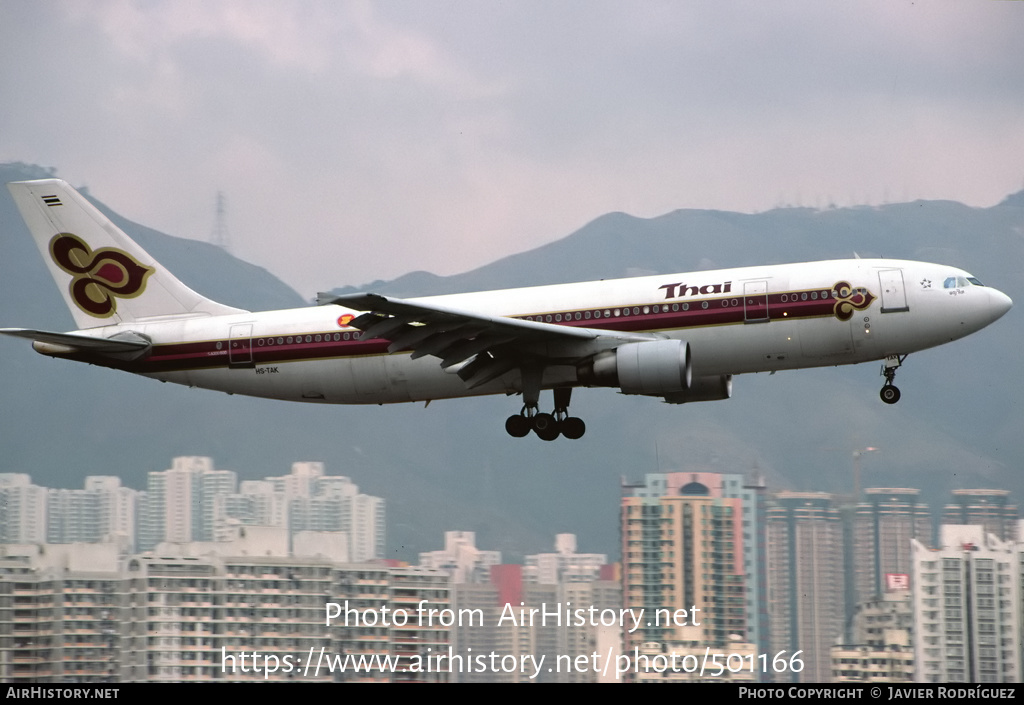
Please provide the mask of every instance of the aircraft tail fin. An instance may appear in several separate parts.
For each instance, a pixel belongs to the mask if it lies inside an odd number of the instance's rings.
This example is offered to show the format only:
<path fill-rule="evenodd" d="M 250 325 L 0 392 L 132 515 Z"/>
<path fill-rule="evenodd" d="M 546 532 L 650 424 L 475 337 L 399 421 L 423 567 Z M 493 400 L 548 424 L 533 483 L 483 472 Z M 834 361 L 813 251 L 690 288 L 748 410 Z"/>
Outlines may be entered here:
<path fill-rule="evenodd" d="M 47 179 L 34 181 L 10 182 L 8 187 L 51 273 L 59 287 L 79 329 L 122 323 L 179 317 L 191 317 L 237 313 L 242 311 L 213 301 L 193 291 L 165 269 L 86 199 L 63 180 Z"/>

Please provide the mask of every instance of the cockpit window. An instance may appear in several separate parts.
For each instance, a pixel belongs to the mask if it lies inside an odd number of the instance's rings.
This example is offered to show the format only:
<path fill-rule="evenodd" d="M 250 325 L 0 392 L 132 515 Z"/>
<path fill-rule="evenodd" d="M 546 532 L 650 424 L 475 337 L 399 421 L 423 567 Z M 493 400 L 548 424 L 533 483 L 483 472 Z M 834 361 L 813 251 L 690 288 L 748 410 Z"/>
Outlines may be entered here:
<path fill-rule="evenodd" d="M 980 281 L 972 277 L 954 276 L 949 276 L 944 281 L 944 288 L 948 289 L 957 288 L 964 288 L 972 284 L 981 285 Z"/>
<path fill-rule="evenodd" d="M 978 286 L 985 286 L 977 278 L 973 277 L 967 277 L 967 281 L 968 281 L 972 284 Z"/>

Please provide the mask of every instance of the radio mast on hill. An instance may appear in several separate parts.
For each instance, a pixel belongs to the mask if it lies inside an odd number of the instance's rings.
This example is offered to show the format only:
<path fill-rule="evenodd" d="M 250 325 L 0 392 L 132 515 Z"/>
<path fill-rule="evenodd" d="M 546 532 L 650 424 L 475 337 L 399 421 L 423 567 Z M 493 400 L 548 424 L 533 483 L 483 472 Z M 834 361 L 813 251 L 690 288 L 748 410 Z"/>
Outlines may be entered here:
<path fill-rule="evenodd" d="M 216 245 L 226 251 L 230 252 L 230 242 L 226 219 L 226 200 L 222 191 L 218 191 L 216 196 L 215 219 L 214 227 L 211 233 L 210 239 L 211 243 Z"/>

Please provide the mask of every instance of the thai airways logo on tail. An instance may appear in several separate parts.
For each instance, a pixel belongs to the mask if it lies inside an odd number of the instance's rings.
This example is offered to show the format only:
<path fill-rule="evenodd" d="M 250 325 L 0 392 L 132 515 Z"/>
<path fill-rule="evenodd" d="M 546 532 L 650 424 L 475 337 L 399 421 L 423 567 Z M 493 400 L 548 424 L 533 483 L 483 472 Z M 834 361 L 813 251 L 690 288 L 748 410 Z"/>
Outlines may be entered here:
<path fill-rule="evenodd" d="M 155 270 L 140 263 L 123 250 L 108 247 L 94 251 L 78 237 L 71 233 L 58 233 L 50 242 L 49 250 L 54 263 L 73 277 L 68 287 L 72 299 L 79 308 L 88 314 L 100 318 L 110 317 L 117 311 L 117 298 L 134 298 L 144 293 L 147 279 Z"/>

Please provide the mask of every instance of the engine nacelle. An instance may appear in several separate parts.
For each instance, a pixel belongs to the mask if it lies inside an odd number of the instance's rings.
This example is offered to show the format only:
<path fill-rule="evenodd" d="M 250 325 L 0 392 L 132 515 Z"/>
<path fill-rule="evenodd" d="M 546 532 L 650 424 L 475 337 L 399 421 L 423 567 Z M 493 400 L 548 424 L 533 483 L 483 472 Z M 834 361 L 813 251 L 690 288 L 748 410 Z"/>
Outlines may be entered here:
<path fill-rule="evenodd" d="M 675 393 L 685 392 L 689 388 L 691 379 L 691 363 L 688 342 L 673 339 L 624 344 L 614 349 L 602 352 L 577 367 L 579 381 L 584 385 L 619 387 L 622 393 L 660 396 Z"/>
<path fill-rule="evenodd" d="M 712 376 L 698 377 L 692 380 L 689 389 L 664 395 L 666 403 L 679 404 L 693 402 L 723 400 L 731 397 L 732 387 L 732 375 L 723 375 L 719 376 Z"/>

